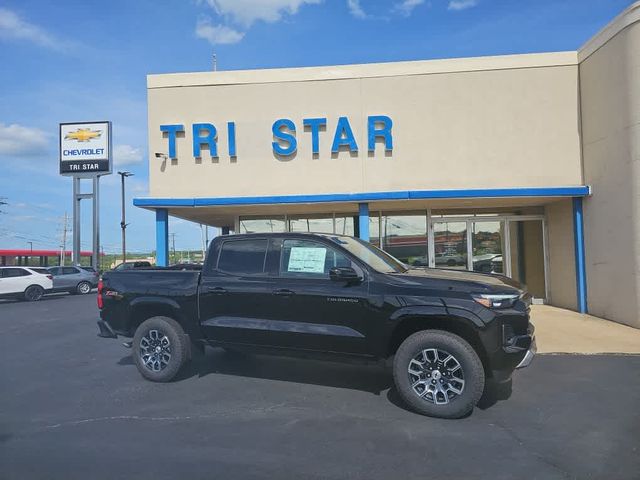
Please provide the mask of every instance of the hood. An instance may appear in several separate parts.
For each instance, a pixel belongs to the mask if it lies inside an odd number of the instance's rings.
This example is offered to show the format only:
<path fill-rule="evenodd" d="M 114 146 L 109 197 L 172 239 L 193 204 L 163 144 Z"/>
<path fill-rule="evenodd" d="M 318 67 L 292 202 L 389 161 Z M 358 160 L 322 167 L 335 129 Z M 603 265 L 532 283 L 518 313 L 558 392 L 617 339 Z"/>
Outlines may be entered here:
<path fill-rule="evenodd" d="M 434 280 L 438 287 L 447 286 L 452 286 L 457 290 L 483 292 L 523 293 L 523 286 L 518 282 L 508 277 L 501 275 L 480 273 L 448 269 L 426 268 L 410 268 L 407 272 L 392 274 L 390 275 L 408 285 L 412 284 L 423 285 L 427 283 L 433 285 Z"/>

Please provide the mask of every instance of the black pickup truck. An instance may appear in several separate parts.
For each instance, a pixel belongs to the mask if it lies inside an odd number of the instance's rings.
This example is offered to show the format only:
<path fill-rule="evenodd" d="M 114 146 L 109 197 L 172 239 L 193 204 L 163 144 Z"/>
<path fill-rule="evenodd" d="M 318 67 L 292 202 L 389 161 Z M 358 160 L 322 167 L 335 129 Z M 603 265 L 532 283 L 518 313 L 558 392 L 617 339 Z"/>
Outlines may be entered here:
<path fill-rule="evenodd" d="M 285 355 L 329 355 L 334 358 L 393 359 L 393 376 L 399 394 L 417 412 L 437 417 L 458 418 L 471 411 L 482 395 L 486 380 L 507 381 L 515 369 L 529 365 L 535 353 L 533 327 L 529 322 L 529 295 L 515 282 L 502 276 L 429 268 L 410 268 L 383 251 L 359 239 L 340 235 L 283 233 L 222 236 L 212 241 L 202 271 L 147 269 L 105 273 L 98 288 L 99 335 L 106 338 L 132 337 L 133 356 L 140 373 L 149 380 L 163 382 L 172 380 L 184 364 L 208 345 L 234 350 L 248 350 Z"/>

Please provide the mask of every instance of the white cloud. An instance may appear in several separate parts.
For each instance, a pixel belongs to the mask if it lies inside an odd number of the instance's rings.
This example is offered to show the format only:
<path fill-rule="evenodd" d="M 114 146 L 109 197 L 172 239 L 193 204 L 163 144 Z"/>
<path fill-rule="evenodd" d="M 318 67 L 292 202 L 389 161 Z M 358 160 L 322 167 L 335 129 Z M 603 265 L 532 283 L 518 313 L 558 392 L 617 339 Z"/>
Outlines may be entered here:
<path fill-rule="evenodd" d="M 143 153 L 140 148 L 136 148 L 126 144 L 123 144 L 114 146 L 113 155 L 114 166 L 121 166 L 142 163 L 143 159 Z"/>
<path fill-rule="evenodd" d="M 394 10 L 408 17 L 416 7 L 424 3 L 424 0 L 404 0 L 400 3 L 398 3 L 394 6 Z"/>
<path fill-rule="evenodd" d="M 351 15 L 357 18 L 362 19 L 367 18 L 367 15 L 360 4 L 360 0 L 347 0 L 347 4 L 349 11 Z"/>
<path fill-rule="evenodd" d="M 49 133 L 37 128 L 27 127 L 16 124 L 8 124 L 0 123 L 0 155 L 9 156 L 30 157 L 48 154 L 49 140 L 48 142 Z"/>
<path fill-rule="evenodd" d="M 218 15 L 225 17 L 242 26 L 247 28 L 257 21 L 261 21 L 272 23 L 279 21 L 283 15 L 295 15 L 301 7 L 306 4 L 319 4 L 324 0 L 203 0 L 215 10 Z"/>
<path fill-rule="evenodd" d="M 223 25 L 212 25 L 211 20 L 207 18 L 200 18 L 197 23 L 195 32 L 197 37 L 208 40 L 212 44 L 231 44 L 239 42 L 244 37 L 244 33 Z"/>
<path fill-rule="evenodd" d="M 16 13 L 6 8 L 0 8 L 0 38 L 15 40 L 23 40 L 31 42 L 39 46 L 57 50 L 63 50 L 67 45 L 47 32 L 39 26 L 32 24 L 24 20 Z"/>
<path fill-rule="evenodd" d="M 458 11 L 474 7 L 478 4 L 478 0 L 450 0 L 448 5 L 448 9 L 451 10 Z"/>

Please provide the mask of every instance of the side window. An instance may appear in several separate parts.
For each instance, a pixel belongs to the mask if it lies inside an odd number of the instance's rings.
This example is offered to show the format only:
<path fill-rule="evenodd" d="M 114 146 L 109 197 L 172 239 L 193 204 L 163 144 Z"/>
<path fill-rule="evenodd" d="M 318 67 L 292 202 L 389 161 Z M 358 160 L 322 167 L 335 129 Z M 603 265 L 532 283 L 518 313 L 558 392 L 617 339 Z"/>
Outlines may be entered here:
<path fill-rule="evenodd" d="M 4 269 L 4 278 L 15 277 L 19 277 L 31 275 L 31 273 L 21 268 L 8 268 Z"/>
<path fill-rule="evenodd" d="M 358 266 L 342 253 L 328 246 L 318 242 L 306 240 L 284 240 L 281 253 L 280 271 L 282 276 L 290 276 L 314 278 L 324 278 L 329 279 L 329 272 L 331 268 L 338 267 L 351 267 L 360 273 L 361 269 Z"/>
<path fill-rule="evenodd" d="M 246 240 L 233 240 L 225 241 L 222 245 L 218 261 L 218 270 L 228 273 L 239 275 L 254 275 L 263 273 L 264 269 L 268 243 L 268 239 L 248 239 Z"/>
<path fill-rule="evenodd" d="M 53 267 L 49 269 L 49 273 L 50 273 L 53 275 L 60 275 L 61 271 L 61 267 Z"/>
<path fill-rule="evenodd" d="M 70 275 L 77 274 L 78 272 L 76 268 L 72 267 L 63 267 L 62 270 L 62 274 L 65 275 Z"/>

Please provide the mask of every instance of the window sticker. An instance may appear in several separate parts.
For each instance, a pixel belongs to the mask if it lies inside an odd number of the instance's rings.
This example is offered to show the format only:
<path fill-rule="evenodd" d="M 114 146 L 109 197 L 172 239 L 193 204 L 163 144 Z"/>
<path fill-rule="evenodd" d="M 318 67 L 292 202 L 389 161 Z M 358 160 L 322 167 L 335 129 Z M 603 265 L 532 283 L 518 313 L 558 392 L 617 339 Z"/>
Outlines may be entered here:
<path fill-rule="evenodd" d="M 312 273 L 324 273 L 325 262 L 327 250 L 326 248 L 308 247 L 291 247 L 287 271 L 289 272 Z"/>

